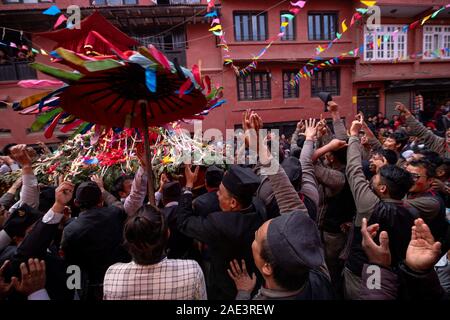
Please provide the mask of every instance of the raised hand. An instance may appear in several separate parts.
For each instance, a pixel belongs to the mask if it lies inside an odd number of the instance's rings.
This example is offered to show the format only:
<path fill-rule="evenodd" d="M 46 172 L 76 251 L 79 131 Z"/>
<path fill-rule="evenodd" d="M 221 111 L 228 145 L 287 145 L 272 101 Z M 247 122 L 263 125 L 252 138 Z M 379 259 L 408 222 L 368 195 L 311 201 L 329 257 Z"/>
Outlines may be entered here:
<path fill-rule="evenodd" d="M 27 296 L 37 291 L 45 288 L 46 274 L 45 261 L 36 259 L 31 259 L 31 257 L 28 261 L 28 268 L 25 263 L 21 263 L 20 267 L 21 273 L 21 280 L 19 281 L 17 277 L 12 277 L 11 281 L 16 291 L 23 294 Z"/>
<path fill-rule="evenodd" d="M 391 254 L 389 248 L 389 239 L 387 231 L 382 231 L 379 237 L 380 241 L 380 245 L 375 244 L 374 239 L 379 229 L 379 224 L 374 224 L 367 227 L 367 219 L 363 218 L 361 227 L 361 231 L 363 239 L 362 242 L 362 246 L 368 258 L 370 263 L 376 264 L 385 267 L 389 267 L 391 264 Z"/>
<path fill-rule="evenodd" d="M 10 149 L 11 153 L 11 158 L 21 165 L 22 168 L 31 168 L 32 162 L 32 155 L 30 151 L 25 144 L 21 144 L 15 146 Z"/>
<path fill-rule="evenodd" d="M 6 283 L 4 278 L 3 274 L 7 267 L 9 266 L 10 262 L 9 260 L 6 260 L 3 264 L 0 269 L 0 299 L 2 299 L 6 297 L 10 292 L 12 288 L 13 284 L 11 283 Z"/>
<path fill-rule="evenodd" d="M 199 170 L 199 166 L 197 166 L 193 173 L 191 169 L 192 166 L 189 164 L 185 165 L 185 171 L 186 183 L 186 187 L 192 188 L 197 179 Z"/>
<path fill-rule="evenodd" d="M 401 102 L 395 102 L 395 110 L 399 112 L 401 114 L 407 116 L 407 117 L 411 115 L 411 113 L 409 109 Z"/>
<path fill-rule="evenodd" d="M 252 292 L 256 284 L 256 276 L 254 272 L 250 278 L 246 268 L 245 260 L 242 259 L 242 269 L 237 260 L 236 259 L 230 262 L 230 269 L 226 269 L 229 275 L 235 283 L 237 290 L 240 291 Z"/>
<path fill-rule="evenodd" d="M 329 101 L 327 105 L 327 110 L 330 112 L 338 112 L 339 108 L 339 107 L 337 103 L 333 101 Z"/>
<path fill-rule="evenodd" d="M 52 206 L 53 211 L 60 213 L 63 213 L 64 211 L 65 206 L 69 203 L 73 196 L 74 188 L 74 184 L 68 181 L 64 181 L 56 188 L 55 193 L 55 203 L 53 207 Z"/>
<path fill-rule="evenodd" d="M 311 118 L 305 122 L 305 132 L 306 140 L 314 140 L 317 134 L 317 128 L 316 119 L 313 119 Z"/>
<path fill-rule="evenodd" d="M 435 241 L 429 228 L 421 218 L 415 220 L 412 230 L 411 240 L 407 249 L 405 263 L 411 269 L 418 272 L 430 270 L 438 260 L 439 258 L 441 247 L 441 243 Z"/>
<path fill-rule="evenodd" d="M 360 131 L 361 131 L 362 126 L 362 122 L 359 120 L 354 120 L 352 123 L 350 130 L 350 135 L 353 136 L 358 136 Z"/>
<path fill-rule="evenodd" d="M 104 187 L 103 179 L 98 175 L 96 174 L 91 177 L 91 181 L 95 182 L 102 191 L 102 192 L 105 190 Z"/>

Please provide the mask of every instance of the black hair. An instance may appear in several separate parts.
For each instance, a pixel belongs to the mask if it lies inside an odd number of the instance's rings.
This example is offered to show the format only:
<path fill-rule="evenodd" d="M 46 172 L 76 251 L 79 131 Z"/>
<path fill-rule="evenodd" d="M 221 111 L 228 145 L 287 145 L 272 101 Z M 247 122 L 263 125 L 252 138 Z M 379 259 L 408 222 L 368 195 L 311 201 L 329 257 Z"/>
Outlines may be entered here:
<path fill-rule="evenodd" d="M 445 177 L 447 180 L 450 175 L 450 159 L 448 158 L 444 158 L 442 164 L 435 170 L 444 170 L 445 172 L 444 178 Z"/>
<path fill-rule="evenodd" d="M 386 159 L 388 164 L 393 165 L 394 165 L 397 163 L 398 159 L 397 153 L 392 150 L 388 149 L 379 149 L 374 152 L 374 153 L 382 156 Z"/>
<path fill-rule="evenodd" d="M 134 179 L 134 175 L 125 175 L 117 178 L 114 182 L 111 189 L 111 193 L 118 199 L 120 199 L 121 198 L 119 194 L 119 192 L 123 192 L 124 186 L 125 181 Z"/>
<path fill-rule="evenodd" d="M 423 156 L 423 159 L 428 161 L 430 162 L 436 167 L 440 166 L 443 162 L 443 160 L 441 156 L 437 153 L 428 149 L 422 149 L 424 150 L 419 150 L 417 153 Z"/>
<path fill-rule="evenodd" d="M 149 265 L 158 263 L 166 257 L 166 249 L 168 241 L 168 228 L 163 214 L 155 207 L 151 205 L 144 205 L 138 212 L 136 216 L 129 218 L 124 227 L 124 245 L 129 253 L 137 264 L 144 265 Z"/>
<path fill-rule="evenodd" d="M 276 283 L 284 289 L 289 291 L 293 291 L 301 289 L 304 285 L 308 278 L 309 274 L 309 269 L 305 267 L 306 268 L 298 268 L 295 272 L 288 270 L 286 270 L 278 265 L 269 247 L 266 239 L 264 239 L 262 243 L 260 254 L 261 258 L 266 262 L 271 265 L 273 272 L 273 278 Z"/>
<path fill-rule="evenodd" d="M 215 171 L 211 172 L 206 172 L 205 175 L 205 181 L 207 186 L 211 188 L 218 188 L 220 185 L 222 181 L 223 177 L 223 172 Z"/>
<path fill-rule="evenodd" d="M 347 147 L 344 147 L 337 150 L 331 152 L 331 153 L 338 162 L 342 164 L 346 164 L 347 162 Z"/>
<path fill-rule="evenodd" d="M 292 151 L 291 156 L 296 158 L 299 159 L 301 154 L 301 150 L 303 149 L 299 148 L 295 148 L 293 152 Z"/>
<path fill-rule="evenodd" d="M 253 195 L 249 195 L 245 194 L 237 195 L 231 192 L 227 189 L 227 191 L 231 197 L 235 198 L 240 205 L 242 209 L 247 208 L 252 204 Z"/>
<path fill-rule="evenodd" d="M 400 146 L 399 150 L 402 150 L 407 143 L 409 139 L 408 135 L 407 135 L 403 132 L 399 131 L 395 131 L 389 135 L 389 138 L 394 139 L 396 142 L 396 144 L 400 144 Z"/>
<path fill-rule="evenodd" d="M 10 149 L 18 144 L 15 143 L 11 143 L 6 145 L 5 145 L 2 151 L 5 156 L 10 156 L 11 154 L 11 153 Z"/>
<path fill-rule="evenodd" d="M 388 191 L 391 198 L 397 200 L 402 200 L 409 190 L 414 184 L 411 174 L 405 170 L 395 165 L 386 165 L 381 167 L 379 173 L 381 178 L 381 182 L 387 186 Z"/>
<path fill-rule="evenodd" d="M 421 159 L 419 160 L 414 160 L 408 163 L 408 165 L 415 167 L 418 167 L 426 169 L 426 173 L 428 178 L 434 178 L 436 175 L 436 166 L 432 163 L 429 161 L 425 159 Z"/>

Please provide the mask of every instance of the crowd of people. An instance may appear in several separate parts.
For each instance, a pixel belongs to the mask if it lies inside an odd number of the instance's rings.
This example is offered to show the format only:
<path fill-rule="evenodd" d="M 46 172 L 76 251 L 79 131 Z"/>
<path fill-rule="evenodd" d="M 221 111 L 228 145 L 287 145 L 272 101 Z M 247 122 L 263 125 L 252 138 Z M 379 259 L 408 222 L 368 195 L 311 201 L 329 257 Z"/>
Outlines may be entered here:
<path fill-rule="evenodd" d="M 200 166 L 185 165 L 182 179 L 164 173 L 160 176 L 155 206 L 147 201 L 147 177 L 145 158 L 139 155 L 141 166 L 134 175 L 119 177 L 111 190 L 106 190 L 101 177 L 96 176 L 78 185 L 62 179 L 57 187 L 39 185 L 32 169 L 34 155 L 25 145 L 8 146 L 0 160 L 2 173 L 21 169 L 21 177 L 0 199 L 0 299 L 105 300 L 159 299 L 178 300 L 328 300 L 332 299 L 369 300 L 448 299 L 450 292 L 450 230 L 449 226 L 450 166 L 449 158 L 450 128 L 442 137 L 429 130 L 400 102 L 395 106 L 399 114 L 389 121 L 380 116 L 366 119 L 360 114 L 347 127 L 335 102 L 328 102 L 328 108 L 333 120 L 329 127 L 324 120 L 305 119 L 299 122 L 290 141 L 282 137 L 280 159 L 274 159 L 270 143 L 258 142 L 259 157 L 257 165 L 231 165 L 224 169 L 213 164 L 204 169 L 204 191 L 201 195 L 196 188 Z M 251 110 L 244 112 L 242 125 L 248 141 L 255 138 L 251 133 L 264 127 L 263 119 Z M 264 171 L 272 162 L 280 160 L 276 172 Z M 79 268 L 79 280 L 70 272 Z"/>

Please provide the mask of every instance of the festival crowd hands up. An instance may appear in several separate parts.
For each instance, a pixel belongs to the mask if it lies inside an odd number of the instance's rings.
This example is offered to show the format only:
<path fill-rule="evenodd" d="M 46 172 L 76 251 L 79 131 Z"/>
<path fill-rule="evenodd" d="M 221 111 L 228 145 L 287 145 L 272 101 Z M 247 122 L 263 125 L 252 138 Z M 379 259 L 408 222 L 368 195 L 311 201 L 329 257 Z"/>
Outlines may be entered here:
<path fill-rule="evenodd" d="M 35 153 L 24 144 L 11 147 L 11 154 L 0 159 L 9 165 L 18 164 L 22 169 L 22 177 L 13 184 L 8 192 L 20 201 L 1 208 L 5 221 L 35 210 L 41 210 L 38 218 L 28 219 L 22 237 L 0 237 L 0 257 L 4 252 L 3 243 L 16 245 L 15 250 L 23 250 L 37 231 L 42 232 L 42 238 L 58 239 L 44 243 L 34 242 L 40 248 L 33 248 L 20 263 L 16 263 L 15 277 L 7 277 L 14 265 L 15 251 L 0 263 L 0 299 L 9 299 L 14 291 L 28 298 L 50 299 L 54 293 L 46 281 L 46 262 L 38 253 L 57 243 L 62 253 L 58 258 L 80 265 L 94 256 L 112 262 L 106 269 L 90 271 L 101 274 L 97 284 L 104 285 L 105 292 L 95 292 L 94 296 L 110 299 L 123 289 L 113 285 L 121 277 L 114 265 L 124 257 L 112 256 L 113 250 L 99 250 L 101 236 L 112 230 L 107 242 L 121 248 L 127 262 L 133 259 L 134 264 L 127 265 L 131 273 L 142 274 L 145 264 L 154 265 L 156 274 L 149 274 L 149 279 L 157 277 L 168 283 L 173 280 L 163 271 L 171 268 L 194 279 L 199 292 L 191 292 L 187 299 L 207 296 L 208 269 L 203 270 L 191 261 L 209 250 L 215 250 L 214 241 L 230 228 L 237 232 L 243 224 L 238 222 L 225 228 L 230 216 L 245 219 L 252 213 L 260 214 L 255 203 L 260 200 L 267 214 L 251 231 L 254 241 L 268 245 L 277 231 L 280 241 L 292 240 L 295 253 L 301 255 L 299 274 L 290 275 L 288 265 L 296 260 L 281 248 L 274 252 L 255 252 L 254 244 L 237 239 L 238 246 L 253 254 L 243 259 L 238 254 L 232 259 L 220 259 L 212 253 L 222 272 L 223 285 L 239 298 L 269 299 L 273 293 L 304 297 L 305 274 L 318 276 L 322 289 L 309 294 L 329 299 L 326 287 L 336 297 L 351 299 L 395 298 L 405 299 L 398 290 L 400 278 L 405 281 L 409 297 L 419 295 L 416 283 L 425 279 L 420 287 L 437 297 L 444 298 L 444 291 L 449 287 L 445 280 L 450 271 L 442 261 L 448 261 L 449 235 L 445 209 L 448 205 L 450 168 L 445 153 L 441 150 L 443 140 L 424 128 L 404 104 L 397 102 L 395 107 L 404 122 L 399 131 L 405 132 L 425 146 L 420 150 L 407 146 L 394 154 L 399 163 L 392 161 L 370 119 L 359 113 L 346 129 L 340 116 L 338 104 L 332 101 L 327 107 L 332 123 L 324 117 L 300 119 L 295 127 L 295 134 L 305 139 L 304 145 L 290 139 L 282 158 L 276 160 L 270 142 L 276 137 L 273 133 L 260 138 L 265 125 L 261 115 L 248 108 L 241 117 L 246 143 L 240 151 L 249 153 L 249 148 L 256 144 L 258 165 L 267 166 L 273 161 L 279 161 L 283 171 L 257 177 L 251 165 L 223 169 L 184 165 L 184 186 L 166 171 L 157 177 L 161 199 L 157 209 L 146 204 L 147 188 L 143 175 L 136 173 L 135 177 L 118 179 L 111 191 L 105 184 L 103 175 L 95 174 L 89 177 L 90 182 L 76 185 L 70 181 L 59 180 L 48 205 L 43 210 L 35 200 L 39 193 L 32 169 Z M 279 208 L 292 200 L 278 199 L 282 196 L 295 195 L 293 202 L 307 219 L 299 227 L 312 222 L 307 231 L 317 231 L 317 240 L 313 247 L 326 249 L 308 251 L 296 232 L 289 234 L 289 227 L 297 225 L 292 220 L 278 229 L 267 228 L 264 235 L 260 228 L 273 219 L 285 218 Z M 274 265 L 272 259 L 279 259 L 277 275 L 257 290 L 262 257 Z M 364 287 L 369 266 L 379 266 L 384 272 L 381 288 L 370 293 Z M 89 226 L 93 231 L 92 240 L 86 248 L 76 246 Z M 141 248 L 161 245 L 167 254 L 156 258 Z M 82 224 L 91 214 L 108 226 Z M 144 152 L 138 148 L 136 154 L 143 171 L 147 168 Z M 192 243 L 184 255 L 177 256 L 178 245 Z M 317 204 L 304 190 L 309 186 L 319 196 Z M 209 191 L 200 195 L 195 186 L 203 182 Z M 120 205 L 112 207 L 105 201 L 109 194 Z M 133 295 L 150 298 L 135 285 Z M 364 253 L 363 262 L 356 259 L 355 247 Z M 320 273 L 311 273 L 311 267 L 317 260 L 325 262 L 315 267 Z M 280 272 L 292 276 L 287 283 L 278 277 Z M 190 268 L 173 261 L 178 259 L 189 260 Z M 359 287 L 352 290 L 350 279 L 359 279 Z M 430 186 L 415 193 L 421 182 Z M 404 151 L 414 156 L 414 160 L 403 158 Z M 48 226 L 58 224 L 59 235 Z M 138 237 L 140 230 L 146 230 L 144 234 L 152 237 Z M 149 280 L 142 280 L 143 286 L 152 287 Z M 186 254 L 193 249 L 199 251 L 199 255 Z M 396 139 L 399 135 L 392 134 L 384 139 Z M 280 193 L 277 183 L 286 183 Z M 231 214 L 224 213 L 222 208 L 230 208 Z M 353 246 L 345 253 L 346 243 Z M 297 289 L 289 284 L 302 283 Z M 365 166 L 375 168 L 370 173 Z M 258 250 L 268 250 L 263 244 Z M 125 195 L 117 197 L 108 192 Z"/>

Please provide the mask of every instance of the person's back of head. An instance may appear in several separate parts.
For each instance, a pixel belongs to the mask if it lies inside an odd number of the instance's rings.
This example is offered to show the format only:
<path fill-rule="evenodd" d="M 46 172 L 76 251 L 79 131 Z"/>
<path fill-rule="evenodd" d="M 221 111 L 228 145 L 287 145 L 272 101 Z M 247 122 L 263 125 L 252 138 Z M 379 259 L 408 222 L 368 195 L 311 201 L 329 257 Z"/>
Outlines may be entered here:
<path fill-rule="evenodd" d="M 166 251 L 169 235 L 168 227 L 163 214 L 158 209 L 151 205 L 145 205 L 140 209 L 136 215 L 128 219 L 124 228 L 124 244 L 127 250 L 132 257 L 133 261 L 141 265 L 149 265 L 158 263 L 166 257 Z"/>
<path fill-rule="evenodd" d="M 315 223 L 308 215 L 303 212 L 290 212 L 270 220 L 260 227 L 255 236 L 255 240 L 256 244 L 252 248 L 254 256 L 259 254 L 261 259 L 255 259 L 256 265 L 266 280 L 270 278 L 280 287 L 287 291 L 295 291 L 301 289 L 307 280 L 311 269 L 316 269 L 324 263 L 324 258 L 322 252 L 322 247 L 319 232 Z"/>
<path fill-rule="evenodd" d="M 394 165 L 396 164 L 398 160 L 398 156 L 397 155 L 393 150 L 387 149 L 380 149 L 376 151 L 375 150 L 374 154 L 377 154 L 385 158 L 387 162 L 387 164 Z"/>
<path fill-rule="evenodd" d="M 398 150 L 402 150 L 409 140 L 409 136 L 405 133 L 403 131 L 397 130 L 388 136 L 396 141 L 396 144 L 400 145 L 398 149 Z"/>
<path fill-rule="evenodd" d="M 87 181 L 89 182 L 84 182 L 79 185 L 77 189 L 75 194 L 75 198 L 74 203 L 82 210 L 88 210 L 93 208 L 101 206 L 102 202 L 102 193 L 100 189 L 96 183 L 91 181 Z"/>
<path fill-rule="evenodd" d="M 220 184 L 221 183 L 223 178 L 224 172 L 223 170 L 214 165 L 211 166 L 207 168 L 205 175 L 205 183 L 207 188 L 211 189 L 215 189 L 219 188 Z"/>
<path fill-rule="evenodd" d="M 178 202 L 181 195 L 181 186 L 179 182 L 175 181 L 164 184 L 162 191 L 162 200 L 164 205 L 166 205 L 171 202 Z"/>
<path fill-rule="evenodd" d="M 385 185 L 389 194 L 390 198 L 397 200 L 402 200 L 405 196 L 414 183 L 410 173 L 403 169 L 397 166 L 393 165 L 386 165 L 381 168 L 379 172 L 381 180 L 380 182 Z"/>
<path fill-rule="evenodd" d="M 337 160 L 339 164 L 344 165 L 347 163 L 347 147 L 344 147 L 337 150 L 331 152 L 335 160 Z"/>
<path fill-rule="evenodd" d="M 434 165 L 435 167 L 439 167 L 443 162 L 443 158 L 436 152 L 432 151 L 428 149 L 423 149 L 418 152 L 418 154 L 420 154 L 424 160 L 428 161 Z"/>

